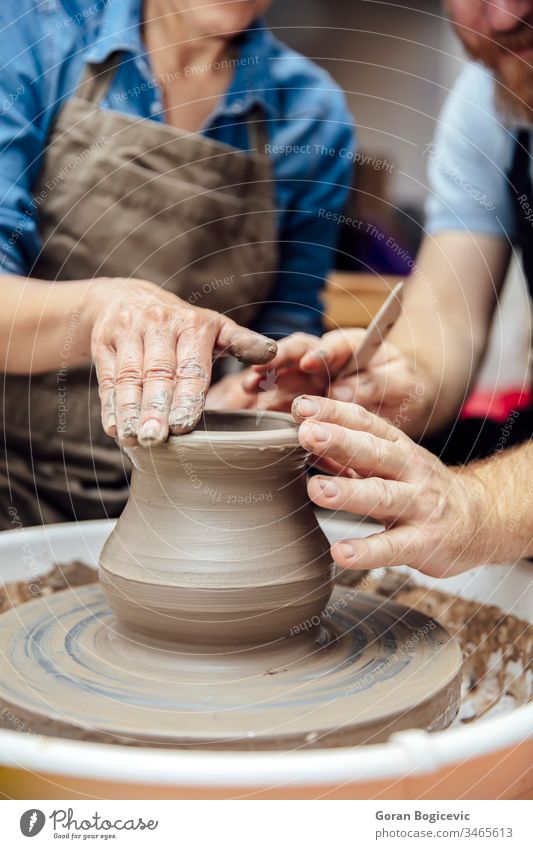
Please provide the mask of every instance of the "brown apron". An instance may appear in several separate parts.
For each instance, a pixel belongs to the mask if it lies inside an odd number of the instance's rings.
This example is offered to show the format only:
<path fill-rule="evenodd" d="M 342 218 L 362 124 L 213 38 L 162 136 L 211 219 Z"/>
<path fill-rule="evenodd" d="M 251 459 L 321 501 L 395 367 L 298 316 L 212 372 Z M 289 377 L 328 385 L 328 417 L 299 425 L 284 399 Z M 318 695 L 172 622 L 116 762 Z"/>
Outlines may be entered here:
<path fill-rule="evenodd" d="M 121 58 L 118 53 L 101 66 L 88 66 L 76 95 L 63 106 L 53 127 L 42 171 L 34 193 L 43 247 L 31 276 L 56 281 L 104 277 L 139 278 L 152 281 L 195 305 L 228 313 L 240 323 L 250 324 L 270 294 L 277 265 L 276 232 L 271 164 L 264 153 L 266 138 L 262 115 L 254 110 L 247 120 L 251 153 L 153 121 L 98 108 Z M 58 373 L 29 376 L 5 375 L 3 421 L 4 449 L 0 464 L 0 527 L 118 515 L 128 493 L 128 468 L 125 458 L 102 429 L 94 368 L 69 368 L 68 352 L 78 324 L 75 313 L 69 323 Z"/>

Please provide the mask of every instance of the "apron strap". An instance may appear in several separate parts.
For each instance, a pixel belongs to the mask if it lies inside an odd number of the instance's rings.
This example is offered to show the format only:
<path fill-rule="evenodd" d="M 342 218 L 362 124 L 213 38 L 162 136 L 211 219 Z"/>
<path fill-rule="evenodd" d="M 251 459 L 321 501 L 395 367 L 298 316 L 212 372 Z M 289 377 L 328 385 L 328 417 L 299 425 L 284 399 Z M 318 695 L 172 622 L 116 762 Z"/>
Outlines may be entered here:
<path fill-rule="evenodd" d="M 111 54 L 104 62 L 97 64 L 87 63 L 83 75 L 75 95 L 94 105 L 98 105 L 108 90 L 114 75 L 122 60 L 123 54 L 119 51 Z"/>
<path fill-rule="evenodd" d="M 246 124 L 250 148 L 259 154 L 265 156 L 266 152 L 265 148 L 268 141 L 268 136 L 265 119 L 265 115 L 264 111 L 259 104 L 255 104 L 252 108 L 246 119 Z"/>

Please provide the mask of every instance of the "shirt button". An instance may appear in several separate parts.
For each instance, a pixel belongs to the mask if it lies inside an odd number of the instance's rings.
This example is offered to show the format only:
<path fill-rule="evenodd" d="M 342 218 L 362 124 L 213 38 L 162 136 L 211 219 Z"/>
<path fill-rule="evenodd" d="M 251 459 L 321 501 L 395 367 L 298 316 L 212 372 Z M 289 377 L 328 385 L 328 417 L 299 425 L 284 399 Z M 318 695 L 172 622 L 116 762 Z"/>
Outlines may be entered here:
<path fill-rule="evenodd" d="M 231 106 L 231 111 L 234 113 L 238 113 L 242 111 L 244 107 L 244 101 L 242 100 L 236 100 Z"/>
<path fill-rule="evenodd" d="M 161 104 L 157 101 L 153 101 L 150 106 L 150 114 L 152 115 L 159 114 L 161 111 Z"/>

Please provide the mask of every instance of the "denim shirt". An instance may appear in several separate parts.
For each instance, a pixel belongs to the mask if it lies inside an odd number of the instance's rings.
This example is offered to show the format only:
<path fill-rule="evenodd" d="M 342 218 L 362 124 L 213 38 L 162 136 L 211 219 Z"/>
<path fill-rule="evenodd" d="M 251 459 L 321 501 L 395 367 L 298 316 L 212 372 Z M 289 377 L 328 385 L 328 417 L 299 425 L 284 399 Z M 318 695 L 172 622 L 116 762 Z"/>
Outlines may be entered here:
<path fill-rule="evenodd" d="M 322 329 L 321 288 L 330 268 L 337 233 L 336 216 L 344 207 L 351 181 L 354 146 L 353 122 L 340 89 L 326 72 L 275 39 L 263 22 L 257 21 L 240 37 L 240 49 L 229 88 L 220 99 L 201 131 L 209 137 L 245 150 L 249 148 L 245 118 L 257 103 L 263 108 L 268 138 L 267 150 L 273 167 L 279 250 L 279 272 L 271 298 L 255 327 L 277 337 L 299 330 L 319 334 Z M 0 15 L 0 274 L 30 275 L 41 246 L 32 189 L 38 176 L 53 121 L 65 101 L 75 93 L 86 62 L 99 63 L 119 49 L 125 56 L 101 106 L 156 121 L 164 121 L 161 89 L 154 77 L 140 31 L 142 0 L 1 0 Z M 194 73 L 193 66 L 183 69 L 182 74 Z"/>

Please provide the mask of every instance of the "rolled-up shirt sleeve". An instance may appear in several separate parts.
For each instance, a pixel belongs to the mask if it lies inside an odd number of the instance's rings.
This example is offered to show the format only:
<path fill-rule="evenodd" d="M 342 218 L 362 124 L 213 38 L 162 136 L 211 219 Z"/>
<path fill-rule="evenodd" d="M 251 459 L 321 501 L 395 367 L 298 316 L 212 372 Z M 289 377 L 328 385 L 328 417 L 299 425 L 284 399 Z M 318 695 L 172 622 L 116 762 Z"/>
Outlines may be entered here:
<path fill-rule="evenodd" d="M 315 97 L 313 117 L 293 115 L 277 128 L 271 151 L 276 177 L 276 191 L 282 211 L 279 222 L 279 270 L 273 292 L 256 325 L 260 331 L 275 337 L 282 337 L 298 330 L 318 335 L 323 332 L 323 310 L 321 295 L 325 279 L 330 271 L 339 230 L 337 221 L 345 206 L 351 183 L 354 159 L 355 135 L 353 120 L 346 106 L 343 94 L 335 87 L 324 97 L 323 91 Z"/>
<path fill-rule="evenodd" d="M 38 210 L 32 195 L 32 189 L 39 171 L 46 138 L 45 85 L 41 57 L 46 47 L 46 35 L 38 25 L 42 17 L 28 0 L 21 0 L 14 15 L 11 3 L 0 12 L 0 274 L 28 274 L 40 248 L 37 216 Z"/>
<path fill-rule="evenodd" d="M 426 225 L 428 232 L 435 234 L 442 231 L 459 230 L 499 236 L 511 236 L 514 229 L 514 218 L 506 174 L 510 166 L 510 152 L 512 148 L 512 132 L 498 115 L 494 103 L 494 82 L 489 72 L 480 66 L 472 63 L 461 73 L 449 95 L 440 116 L 434 140 L 425 147 L 424 154 L 427 158 L 427 169 L 430 192 L 426 206 Z"/>

